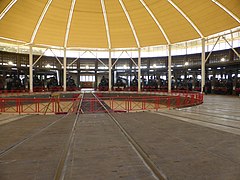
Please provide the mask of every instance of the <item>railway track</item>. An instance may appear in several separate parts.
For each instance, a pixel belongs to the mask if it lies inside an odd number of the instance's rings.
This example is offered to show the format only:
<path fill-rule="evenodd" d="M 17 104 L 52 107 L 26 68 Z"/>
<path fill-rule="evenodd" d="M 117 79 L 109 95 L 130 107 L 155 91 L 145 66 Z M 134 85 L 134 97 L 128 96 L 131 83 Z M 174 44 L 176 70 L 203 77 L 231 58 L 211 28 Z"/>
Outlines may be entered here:
<path fill-rule="evenodd" d="M 210 121 L 207 119 L 193 118 L 192 116 L 187 117 L 183 115 L 179 114 L 178 115 L 174 114 L 167 113 L 163 112 L 155 112 L 153 113 L 167 116 L 174 118 L 179 119 L 179 118 L 188 119 L 193 122 L 202 122 L 206 123 L 210 125 L 216 125 L 220 127 L 226 127 L 238 130 L 240 130 L 240 128 L 232 125 L 226 124 L 223 123 L 226 121 L 218 122 L 214 122 Z M 214 117 L 219 118 L 221 117 L 217 116 L 208 115 L 204 114 L 207 116 L 211 119 L 210 117 Z M 239 122 L 239 120 L 229 119 L 230 121 Z M 200 113 L 195 113 L 198 114 L 202 114 Z M 191 115 L 190 112 L 189 115 Z M 226 119 L 228 118 L 223 118 Z"/>
<path fill-rule="evenodd" d="M 68 113 L 55 120 L 55 121 L 46 126 L 42 128 L 36 132 L 28 136 L 13 144 L 4 149 L 5 150 L 0 151 L 0 158 L 4 157 L 4 156 L 13 151 L 17 148 L 25 143 L 30 140 L 31 140 L 38 135 L 39 135 L 57 123 L 64 119 L 68 117 L 71 113 L 72 106 L 76 106 L 77 101 L 76 103 L 75 101 L 75 105 L 74 103 L 70 108 L 69 106 Z"/>
<path fill-rule="evenodd" d="M 59 167 L 56 172 L 55 180 L 64 179 L 66 167 L 67 165 L 64 163 L 68 161 L 67 160 L 70 154 L 71 149 L 73 142 L 75 131 L 75 127 L 81 115 L 78 115 L 81 113 L 89 113 L 88 109 L 90 105 L 90 109 L 94 107 L 94 108 L 98 110 L 97 112 L 102 112 L 107 113 L 110 118 L 120 130 L 122 134 L 126 139 L 146 167 L 152 174 L 155 179 L 157 179 L 166 180 L 167 178 L 155 164 L 150 158 L 149 156 L 142 148 L 134 139 L 123 127 L 119 122 L 114 116 L 113 111 L 100 99 L 94 94 L 92 93 L 85 93 L 83 97 L 79 107 L 79 112 L 77 117 L 75 121 L 75 124 L 72 130 L 71 137 L 69 140 L 69 145 L 63 156 L 61 161 L 62 163 Z M 93 104 L 89 103 L 89 101 L 95 103 Z"/>

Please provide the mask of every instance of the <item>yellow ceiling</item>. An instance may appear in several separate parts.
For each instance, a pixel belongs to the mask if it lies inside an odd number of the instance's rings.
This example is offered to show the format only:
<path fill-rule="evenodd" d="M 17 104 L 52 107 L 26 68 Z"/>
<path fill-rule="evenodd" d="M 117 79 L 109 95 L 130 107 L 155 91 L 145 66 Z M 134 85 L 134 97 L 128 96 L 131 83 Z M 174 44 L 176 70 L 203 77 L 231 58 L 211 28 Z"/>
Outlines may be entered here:
<path fill-rule="evenodd" d="M 220 32 L 240 26 L 240 0 L 216 0 L 225 8 L 235 15 L 236 20 L 215 3 L 211 0 L 114 0 L 40 0 L 0 0 L 0 39 L 16 40 L 37 45 L 44 45 L 65 47 L 64 46 L 66 40 L 66 48 L 76 47 L 81 48 L 128 48 L 141 46 L 142 47 L 168 44 L 168 39 L 170 44 L 194 39 L 201 38 L 201 34 L 205 37 Z M 73 8 L 72 18 L 69 17 L 71 7 Z M 104 19 L 103 6 L 106 10 L 106 19 Z M 70 22 L 69 31 L 67 31 L 68 22 Z M 39 17 L 43 17 L 42 21 Z"/>

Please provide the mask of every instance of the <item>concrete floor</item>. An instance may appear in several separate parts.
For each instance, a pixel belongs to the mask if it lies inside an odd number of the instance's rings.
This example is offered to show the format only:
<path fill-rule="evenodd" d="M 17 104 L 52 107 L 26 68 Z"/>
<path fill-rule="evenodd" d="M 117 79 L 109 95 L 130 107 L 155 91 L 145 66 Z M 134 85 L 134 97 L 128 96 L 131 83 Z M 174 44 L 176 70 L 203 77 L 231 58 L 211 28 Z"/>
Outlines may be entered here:
<path fill-rule="evenodd" d="M 125 129 L 139 145 L 163 174 L 169 179 L 200 179 L 240 180 L 240 174 L 240 99 L 239 97 L 206 95 L 204 104 L 194 107 L 185 108 L 177 110 L 164 110 L 157 112 L 149 112 L 114 114 L 114 116 Z M 0 114 L 0 123 L 9 120 L 4 123 L 0 124 L 0 180 L 25 179 L 53 179 L 62 154 L 68 140 L 71 129 L 76 115 L 73 114 L 67 117 L 60 115 L 53 115 L 45 116 L 37 115 L 13 117 L 5 117 Z M 138 179 L 157 179 L 155 177 L 118 128 L 107 114 L 87 114 L 80 115 L 74 136 L 73 144 L 70 149 L 64 167 L 64 179 Z M 11 149 L 11 145 L 17 145 L 15 148 Z M 4 152 L 10 148 L 10 151 Z"/>

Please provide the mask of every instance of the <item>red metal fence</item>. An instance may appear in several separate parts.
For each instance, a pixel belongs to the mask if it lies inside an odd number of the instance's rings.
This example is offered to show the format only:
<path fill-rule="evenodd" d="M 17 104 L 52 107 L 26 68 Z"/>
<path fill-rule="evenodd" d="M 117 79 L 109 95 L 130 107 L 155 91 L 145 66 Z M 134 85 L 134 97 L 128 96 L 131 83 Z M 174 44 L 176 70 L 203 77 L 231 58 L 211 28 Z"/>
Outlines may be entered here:
<path fill-rule="evenodd" d="M 105 104 L 111 111 L 120 112 L 144 111 L 148 110 L 152 110 L 156 111 L 160 109 L 171 108 L 177 108 L 196 105 L 203 103 L 203 95 L 200 93 L 171 93 L 161 94 L 157 92 L 146 93 L 120 94 L 101 92 L 96 92 L 97 96 L 101 99 L 101 102 Z M 75 112 L 77 108 L 76 106 L 76 102 L 80 102 L 81 98 L 58 98 L 54 97 L 44 98 L 22 98 L 2 97 L 0 100 L 0 113 L 7 113 L 30 114 L 55 114 L 60 113 Z M 81 110 L 82 114 L 88 107 L 88 112 L 96 113 L 97 112 L 103 112 L 103 109 L 99 107 L 99 101 L 95 99 L 84 99 Z"/>

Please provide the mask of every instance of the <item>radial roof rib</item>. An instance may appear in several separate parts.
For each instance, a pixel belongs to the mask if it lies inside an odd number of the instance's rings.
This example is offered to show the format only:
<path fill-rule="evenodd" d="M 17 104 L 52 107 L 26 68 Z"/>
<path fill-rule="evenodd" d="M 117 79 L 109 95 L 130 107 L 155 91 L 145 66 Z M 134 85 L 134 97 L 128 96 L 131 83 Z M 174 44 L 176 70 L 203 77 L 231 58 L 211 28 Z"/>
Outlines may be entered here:
<path fill-rule="evenodd" d="M 199 1 L 193 0 L 184 1 L 180 0 L 173 0 L 178 6 L 183 11 L 184 11 L 189 18 L 195 23 L 200 30 L 204 36 L 207 36 L 220 32 L 239 26 L 239 23 L 230 16 L 218 6 L 217 6 L 210 0 L 203 0 Z"/>
<path fill-rule="evenodd" d="M 18 0 L 13 0 L 11 1 L 7 2 L 9 1 L 4 1 L 4 2 L 0 4 L 0 13 L 1 11 L 0 16 L 0 21 L 5 15 L 17 1 Z"/>
<path fill-rule="evenodd" d="M 137 47 L 140 48 L 140 43 L 135 29 L 131 19 L 125 6 L 122 0 L 119 0 L 119 4 L 120 3 L 123 10 L 128 20 L 130 26 L 132 30 L 135 40 L 137 44 Z"/>
<path fill-rule="evenodd" d="M 175 9 L 187 20 L 196 31 L 202 39 L 204 36 L 202 33 L 192 20 L 178 7 L 172 0 L 168 0 L 168 2 L 172 4 Z"/>
<path fill-rule="evenodd" d="M 126 0 L 125 3 L 126 8 L 129 13 L 130 16 L 133 23 L 140 42 L 141 46 L 145 47 L 146 46 L 151 46 L 162 44 L 168 44 L 163 34 L 156 23 L 152 17 L 140 1 L 136 1 Z"/>
<path fill-rule="evenodd" d="M 234 19 L 239 23 L 240 23 L 240 19 L 233 13 L 227 8 L 222 4 L 216 0 L 212 0 L 213 2 L 221 8 L 227 13 Z M 240 7 L 240 4 L 239 5 Z"/>
<path fill-rule="evenodd" d="M 71 8 L 70 9 L 68 19 L 66 30 L 65 38 L 64 43 L 64 48 L 67 48 L 68 39 L 69 35 L 69 31 L 71 26 L 72 16 L 73 14 L 76 1 L 77 0 L 72 0 Z"/>
<path fill-rule="evenodd" d="M 156 18 L 152 12 L 143 0 L 140 0 L 140 1 L 150 15 L 153 19 L 157 25 L 164 36 L 168 44 L 172 44 L 171 43 L 166 33 L 162 27 L 159 22 Z"/>
<path fill-rule="evenodd" d="M 36 1 L 28 0 L 20 1 L 18 0 L 5 15 L 3 19 L 0 20 L 0 36 L 3 37 L 12 39 L 19 40 L 26 42 L 30 42 L 31 37 L 35 27 L 38 20 L 47 1 L 48 0 Z"/>
<path fill-rule="evenodd" d="M 110 29 L 111 42 L 112 48 L 122 48 L 137 47 L 137 45 L 131 28 L 129 25 L 129 23 L 125 14 L 119 2 L 117 1 L 109 0 L 105 0 L 105 5 L 107 14 L 108 22 Z"/>
<path fill-rule="evenodd" d="M 69 12 L 69 10 L 71 7 L 72 0 L 54 0 L 49 7 L 47 12 L 45 15 L 40 27 L 39 27 L 37 35 L 36 35 L 34 43 L 37 44 L 47 44 L 51 46 L 59 46 L 63 47 L 64 45 L 66 30 Z"/>
<path fill-rule="evenodd" d="M 155 16 L 159 23 L 161 21 L 161 25 L 168 36 L 168 37 L 172 44 L 183 40 L 185 40 L 183 41 L 199 38 L 198 34 L 188 21 L 166 0 L 162 1 L 156 0 L 144 0 L 146 4 L 151 10 Z"/>
<path fill-rule="evenodd" d="M 52 2 L 52 0 L 47 0 L 49 1 L 45 4 L 47 5 L 45 6 L 41 15 L 35 28 L 34 27 L 34 31 L 31 38 L 30 44 L 32 44 L 33 43 L 39 28 L 46 13 L 48 9 Z"/>
<path fill-rule="evenodd" d="M 231 1 L 223 0 L 218 0 L 219 4 L 220 3 L 225 7 L 231 12 L 239 19 L 240 19 L 240 1 L 238 0 L 229 0 Z"/>
<path fill-rule="evenodd" d="M 102 11 L 101 2 L 98 0 L 77 0 L 76 3 L 75 7 L 75 11 L 72 18 L 72 23 L 69 35 L 68 44 L 68 46 L 74 47 L 91 48 L 108 48 L 108 44 L 105 25 L 104 21 L 104 17 Z"/>
<path fill-rule="evenodd" d="M 111 43 L 110 33 L 108 21 L 106 9 L 105 5 L 105 1 L 103 0 L 101 0 L 102 10 L 104 18 L 104 20 L 106 29 L 108 44 L 108 48 L 111 49 L 112 48 Z"/>

